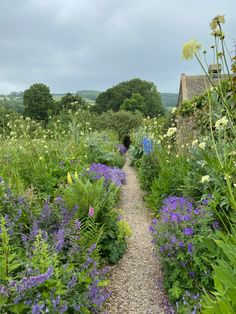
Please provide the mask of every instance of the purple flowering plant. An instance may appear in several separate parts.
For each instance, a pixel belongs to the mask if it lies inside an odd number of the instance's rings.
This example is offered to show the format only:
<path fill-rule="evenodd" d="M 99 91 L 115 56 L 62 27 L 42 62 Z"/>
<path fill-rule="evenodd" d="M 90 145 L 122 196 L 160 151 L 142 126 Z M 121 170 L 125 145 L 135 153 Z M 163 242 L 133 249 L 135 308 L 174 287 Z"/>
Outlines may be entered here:
<path fill-rule="evenodd" d="M 117 144 L 116 147 L 118 151 L 121 155 L 123 155 L 127 152 L 127 148 L 122 144 Z"/>
<path fill-rule="evenodd" d="M 123 170 L 116 167 L 111 167 L 104 164 L 91 163 L 89 170 L 89 174 L 92 178 L 97 179 L 104 178 L 106 184 L 110 183 L 111 182 L 118 186 L 122 186 L 121 185 L 126 183 L 126 178 L 125 173 Z"/>
<path fill-rule="evenodd" d="M 182 197 L 172 196 L 168 196 L 164 201 L 158 218 L 154 218 L 149 229 L 153 236 L 153 240 L 160 254 L 162 263 L 164 270 L 164 285 L 168 292 L 173 303 L 178 302 L 178 306 L 184 305 L 185 311 L 187 307 L 191 312 L 194 308 L 199 309 L 200 305 L 200 297 L 196 298 L 190 296 L 200 295 L 202 285 L 209 286 L 212 284 L 211 273 L 211 266 L 207 261 L 209 253 L 204 242 L 207 238 L 215 232 L 212 224 L 214 219 L 206 204 L 203 204 L 196 207 L 190 199 Z M 186 295 L 186 291 L 190 292 Z M 205 259 L 204 263 L 201 261 Z"/>
<path fill-rule="evenodd" d="M 101 231 L 96 224 L 91 229 L 92 220 L 89 227 L 76 216 L 78 207 L 74 206 L 72 209 L 68 209 L 63 199 L 59 195 L 52 203 L 47 199 L 40 213 L 33 208 L 28 212 L 30 207 L 26 200 L 14 197 L 12 192 L 8 189 L 8 193 L 4 193 L 1 200 L 3 205 L 0 214 L 0 312 L 35 313 L 65 313 L 69 311 L 75 313 L 82 311 L 88 311 L 96 313 L 110 294 L 106 287 L 106 272 L 100 269 L 97 242 Z M 7 214 L 9 208 L 13 209 Z M 23 218 L 28 214 L 28 219 Z"/>

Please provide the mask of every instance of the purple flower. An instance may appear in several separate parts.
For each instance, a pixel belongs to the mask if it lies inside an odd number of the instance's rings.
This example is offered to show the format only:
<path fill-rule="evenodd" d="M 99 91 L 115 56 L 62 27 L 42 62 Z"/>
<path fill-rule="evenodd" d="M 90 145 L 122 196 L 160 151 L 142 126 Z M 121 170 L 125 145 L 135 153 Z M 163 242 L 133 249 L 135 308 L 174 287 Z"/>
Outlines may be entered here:
<path fill-rule="evenodd" d="M 89 207 L 89 211 L 88 215 L 91 217 L 95 216 L 94 215 L 94 208 L 93 207 Z"/>
<path fill-rule="evenodd" d="M 153 225 L 156 225 L 158 221 L 157 217 L 156 219 L 155 217 L 152 221 Z"/>
<path fill-rule="evenodd" d="M 184 228 L 183 233 L 186 235 L 193 235 L 193 229 L 191 228 Z"/>
<path fill-rule="evenodd" d="M 62 305 L 59 309 L 59 313 L 62 314 L 66 312 L 68 308 L 67 304 Z"/>
<path fill-rule="evenodd" d="M 190 271 L 189 274 L 190 277 L 193 278 L 195 277 L 195 272 Z"/>
<path fill-rule="evenodd" d="M 75 287 L 77 280 L 77 278 L 74 274 L 71 279 L 68 283 L 68 288 L 71 289 Z"/>
<path fill-rule="evenodd" d="M 75 222 L 75 228 L 76 230 L 80 230 L 81 226 L 81 221 L 78 219 L 76 219 Z"/>
<path fill-rule="evenodd" d="M 54 310 L 56 310 L 58 305 L 59 305 L 60 301 L 60 299 L 61 299 L 59 295 L 54 299 L 52 297 L 51 299 L 53 306 Z"/>
<path fill-rule="evenodd" d="M 34 304 L 32 308 L 32 314 L 39 314 L 44 313 L 42 311 L 44 306 L 43 305 L 35 304 Z"/>
<path fill-rule="evenodd" d="M 93 163 L 91 165 L 88 173 L 92 175 L 94 179 L 99 179 L 103 177 L 105 179 L 105 183 L 107 183 L 112 182 L 118 186 L 120 186 L 126 182 L 126 176 L 124 171 L 120 169 L 115 167 L 114 168 L 103 164 L 99 164 Z"/>
<path fill-rule="evenodd" d="M 63 247 L 65 242 L 65 230 L 62 228 L 58 230 L 55 235 L 55 249 L 57 253 L 59 253 Z"/>
<path fill-rule="evenodd" d="M 185 215 L 181 218 L 185 221 L 189 221 L 191 219 L 190 216 L 191 215 Z"/>
<path fill-rule="evenodd" d="M 165 250 L 165 246 L 160 246 L 160 252 L 164 252 Z"/>
<path fill-rule="evenodd" d="M 6 286 L 0 285 L 0 295 L 4 296 L 2 297 L 7 297 L 8 295 L 8 290 Z"/>
<path fill-rule="evenodd" d="M 188 251 L 191 255 L 193 251 L 193 244 L 190 242 L 188 245 Z"/>
<path fill-rule="evenodd" d="M 92 244 L 92 245 L 88 250 L 88 254 L 91 255 L 94 251 L 96 248 L 96 244 Z"/>
<path fill-rule="evenodd" d="M 127 152 L 127 148 L 122 144 L 117 144 L 116 146 L 118 150 L 121 155 L 125 154 Z"/>
<path fill-rule="evenodd" d="M 41 284 L 43 283 L 51 277 L 53 273 L 53 268 L 51 267 L 50 266 L 48 270 L 46 273 L 38 275 L 39 276 L 31 276 L 28 278 L 24 277 L 17 285 L 16 289 L 18 293 L 21 293 L 34 287 L 36 287 Z"/>
<path fill-rule="evenodd" d="M 156 232 L 155 228 L 151 225 L 149 227 L 149 232 L 153 233 L 157 233 Z"/>
<path fill-rule="evenodd" d="M 180 248 L 183 248 L 184 246 L 184 242 L 182 241 L 181 240 L 178 244 Z"/>
<path fill-rule="evenodd" d="M 213 228 L 216 230 L 220 229 L 220 227 L 219 220 L 218 222 L 217 220 L 213 222 Z"/>

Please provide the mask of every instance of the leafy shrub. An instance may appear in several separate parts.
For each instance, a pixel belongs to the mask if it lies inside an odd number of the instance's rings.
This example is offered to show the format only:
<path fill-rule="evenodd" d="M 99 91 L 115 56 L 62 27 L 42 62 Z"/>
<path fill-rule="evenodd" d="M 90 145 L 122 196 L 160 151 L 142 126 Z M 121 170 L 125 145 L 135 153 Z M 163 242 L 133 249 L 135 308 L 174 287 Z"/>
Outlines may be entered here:
<path fill-rule="evenodd" d="M 95 164 L 89 169 L 93 174 L 95 170 L 97 175 L 96 180 L 92 179 L 92 182 L 86 179 L 82 181 L 78 178 L 74 178 L 74 181 L 65 192 L 65 201 L 69 204 L 70 208 L 74 208 L 74 206 L 79 205 L 76 215 L 81 221 L 89 219 L 91 215 L 93 220 L 102 230 L 101 239 L 99 240 L 99 244 L 101 251 L 101 256 L 111 263 L 117 263 L 118 261 L 123 255 L 126 249 L 126 237 L 129 236 L 129 227 L 124 228 L 125 222 L 121 221 L 119 211 L 115 210 L 114 207 L 118 199 L 119 189 L 118 187 L 122 184 L 124 179 L 125 179 L 123 171 L 119 169 L 113 169 L 104 165 L 99 165 Z M 120 171 L 121 175 L 120 179 L 118 175 Z M 91 205 L 92 207 L 92 211 L 90 215 Z"/>
<path fill-rule="evenodd" d="M 215 241 L 217 245 L 221 250 L 221 254 L 219 259 L 217 261 L 213 266 L 213 271 L 214 289 L 207 293 L 207 295 L 203 296 L 202 309 L 202 313 L 207 314 L 216 313 L 214 314 L 228 313 L 232 314 L 236 312 L 236 245 L 235 230 L 233 230 L 233 234 L 226 235 L 220 231 L 219 235 L 219 239 Z"/>
<path fill-rule="evenodd" d="M 178 157 L 174 156 L 169 157 L 167 154 L 163 154 L 160 152 L 157 158 L 160 156 L 158 160 L 159 167 L 153 180 L 150 187 L 150 191 L 146 199 L 149 206 L 153 210 L 158 213 L 162 203 L 163 199 L 169 195 L 173 195 L 180 196 L 182 193 L 182 188 L 186 177 L 189 171 L 189 164 L 184 156 L 183 157 L 179 156 Z"/>
<path fill-rule="evenodd" d="M 149 191 L 150 189 L 150 187 L 153 181 L 158 174 L 159 170 L 159 167 L 157 158 L 156 154 L 150 153 L 152 154 L 143 154 L 142 158 L 135 164 L 138 165 L 138 173 L 141 185 L 143 189 Z"/>
<path fill-rule="evenodd" d="M 101 114 L 97 119 L 96 125 L 98 130 L 102 130 L 107 129 L 112 130 L 118 133 L 119 139 L 121 141 L 123 141 L 124 137 L 129 135 L 131 131 L 132 130 L 136 128 L 140 125 L 141 125 L 142 119 L 142 114 L 138 112 L 122 111 L 115 112 L 109 111 Z"/>

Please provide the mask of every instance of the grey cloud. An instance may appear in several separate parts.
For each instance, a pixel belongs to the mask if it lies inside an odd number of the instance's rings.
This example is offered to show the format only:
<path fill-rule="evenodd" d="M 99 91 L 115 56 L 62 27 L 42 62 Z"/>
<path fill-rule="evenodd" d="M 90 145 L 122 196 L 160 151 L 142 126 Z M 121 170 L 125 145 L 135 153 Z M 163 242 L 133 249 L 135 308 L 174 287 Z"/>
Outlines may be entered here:
<path fill-rule="evenodd" d="M 230 48 L 232 48 L 235 36 L 236 22 L 233 15 L 236 10 L 235 0 L 228 0 L 223 3 L 219 0 L 200 1 L 185 0 L 67 0 L 2 0 L 0 7 L 0 52 L 1 56 L 0 61 L 1 74 L 0 79 L 0 93 L 23 89 L 35 82 L 42 82 L 48 84 L 53 92 L 75 91 L 79 89 L 93 88 L 103 90 L 123 80 L 138 77 L 155 82 L 159 90 L 165 92 L 178 92 L 180 73 L 200 73 L 200 69 L 195 61 L 186 62 L 181 59 L 181 51 L 183 43 L 194 37 L 200 40 L 208 48 L 211 44 L 208 26 L 211 18 L 218 14 L 226 14 L 226 22 L 225 29 L 229 39 Z"/>

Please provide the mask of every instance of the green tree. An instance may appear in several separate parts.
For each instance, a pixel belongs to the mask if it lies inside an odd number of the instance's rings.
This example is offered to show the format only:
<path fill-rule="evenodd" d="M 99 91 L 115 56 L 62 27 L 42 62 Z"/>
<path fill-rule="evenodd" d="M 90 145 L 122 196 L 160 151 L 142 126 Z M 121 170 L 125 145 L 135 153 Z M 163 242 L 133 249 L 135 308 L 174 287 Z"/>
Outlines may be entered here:
<path fill-rule="evenodd" d="M 39 83 L 37 83 L 32 85 L 29 89 L 25 90 L 23 97 L 24 111 L 24 115 L 36 120 L 42 120 L 46 122 L 48 121 L 48 117 L 49 113 L 53 108 L 53 104 L 54 104 L 52 96 L 50 93 L 50 89 L 46 85 Z"/>
<path fill-rule="evenodd" d="M 124 111 L 122 110 L 117 112 L 109 111 L 103 113 L 99 116 L 97 118 L 96 124 L 96 128 L 99 130 L 111 129 L 118 133 L 119 138 L 122 142 L 125 137 L 130 135 L 131 130 L 132 130 L 140 126 L 143 120 L 143 116 L 140 112 L 136 111 L 137 112 Z"/>
<path fill-rule="evenodd" d="M 118 111 L 120 110 L 122 105 L 126 99 L 132 98 L 132 95 L 136 93 L 140 94 L 144 99 L 144 107 L 143 112 L 146 116 L 150 116 L 152 117 L 164 113 L 164 110 L 161 101 L 160 95 L 156 88 L 154 83 L 136 78 L 128 81 L 124 81 L 102 93 L 97 97 L 96 101 L 96 105 L 94 106 L 94 110 L 99 113 L 101 113 L 109 110 Z"/>
<path fill-rule="evenodd" d="M 145 112 L 146 110 L 145 106 L 146 108 L 145 98 L 141 95 L 138 93 L 133 93 L 131 97 L 132 98 L 126 98 L 120 108 L 121 110 L 134 111 L 139 110 L 137 111 Z"/>
<path fill-rule="evenodd" d="M 70 93 L 68 93 L 62 97 L 60 103 L 59 102 L 60 109 L 64 109 L 69 110 L 67 109 L 75 110 L 75 111 L 79 109 L 86 109 L 87 105 L 86 101 L 79 95 L 78 94 L 74 95 Z"/>

